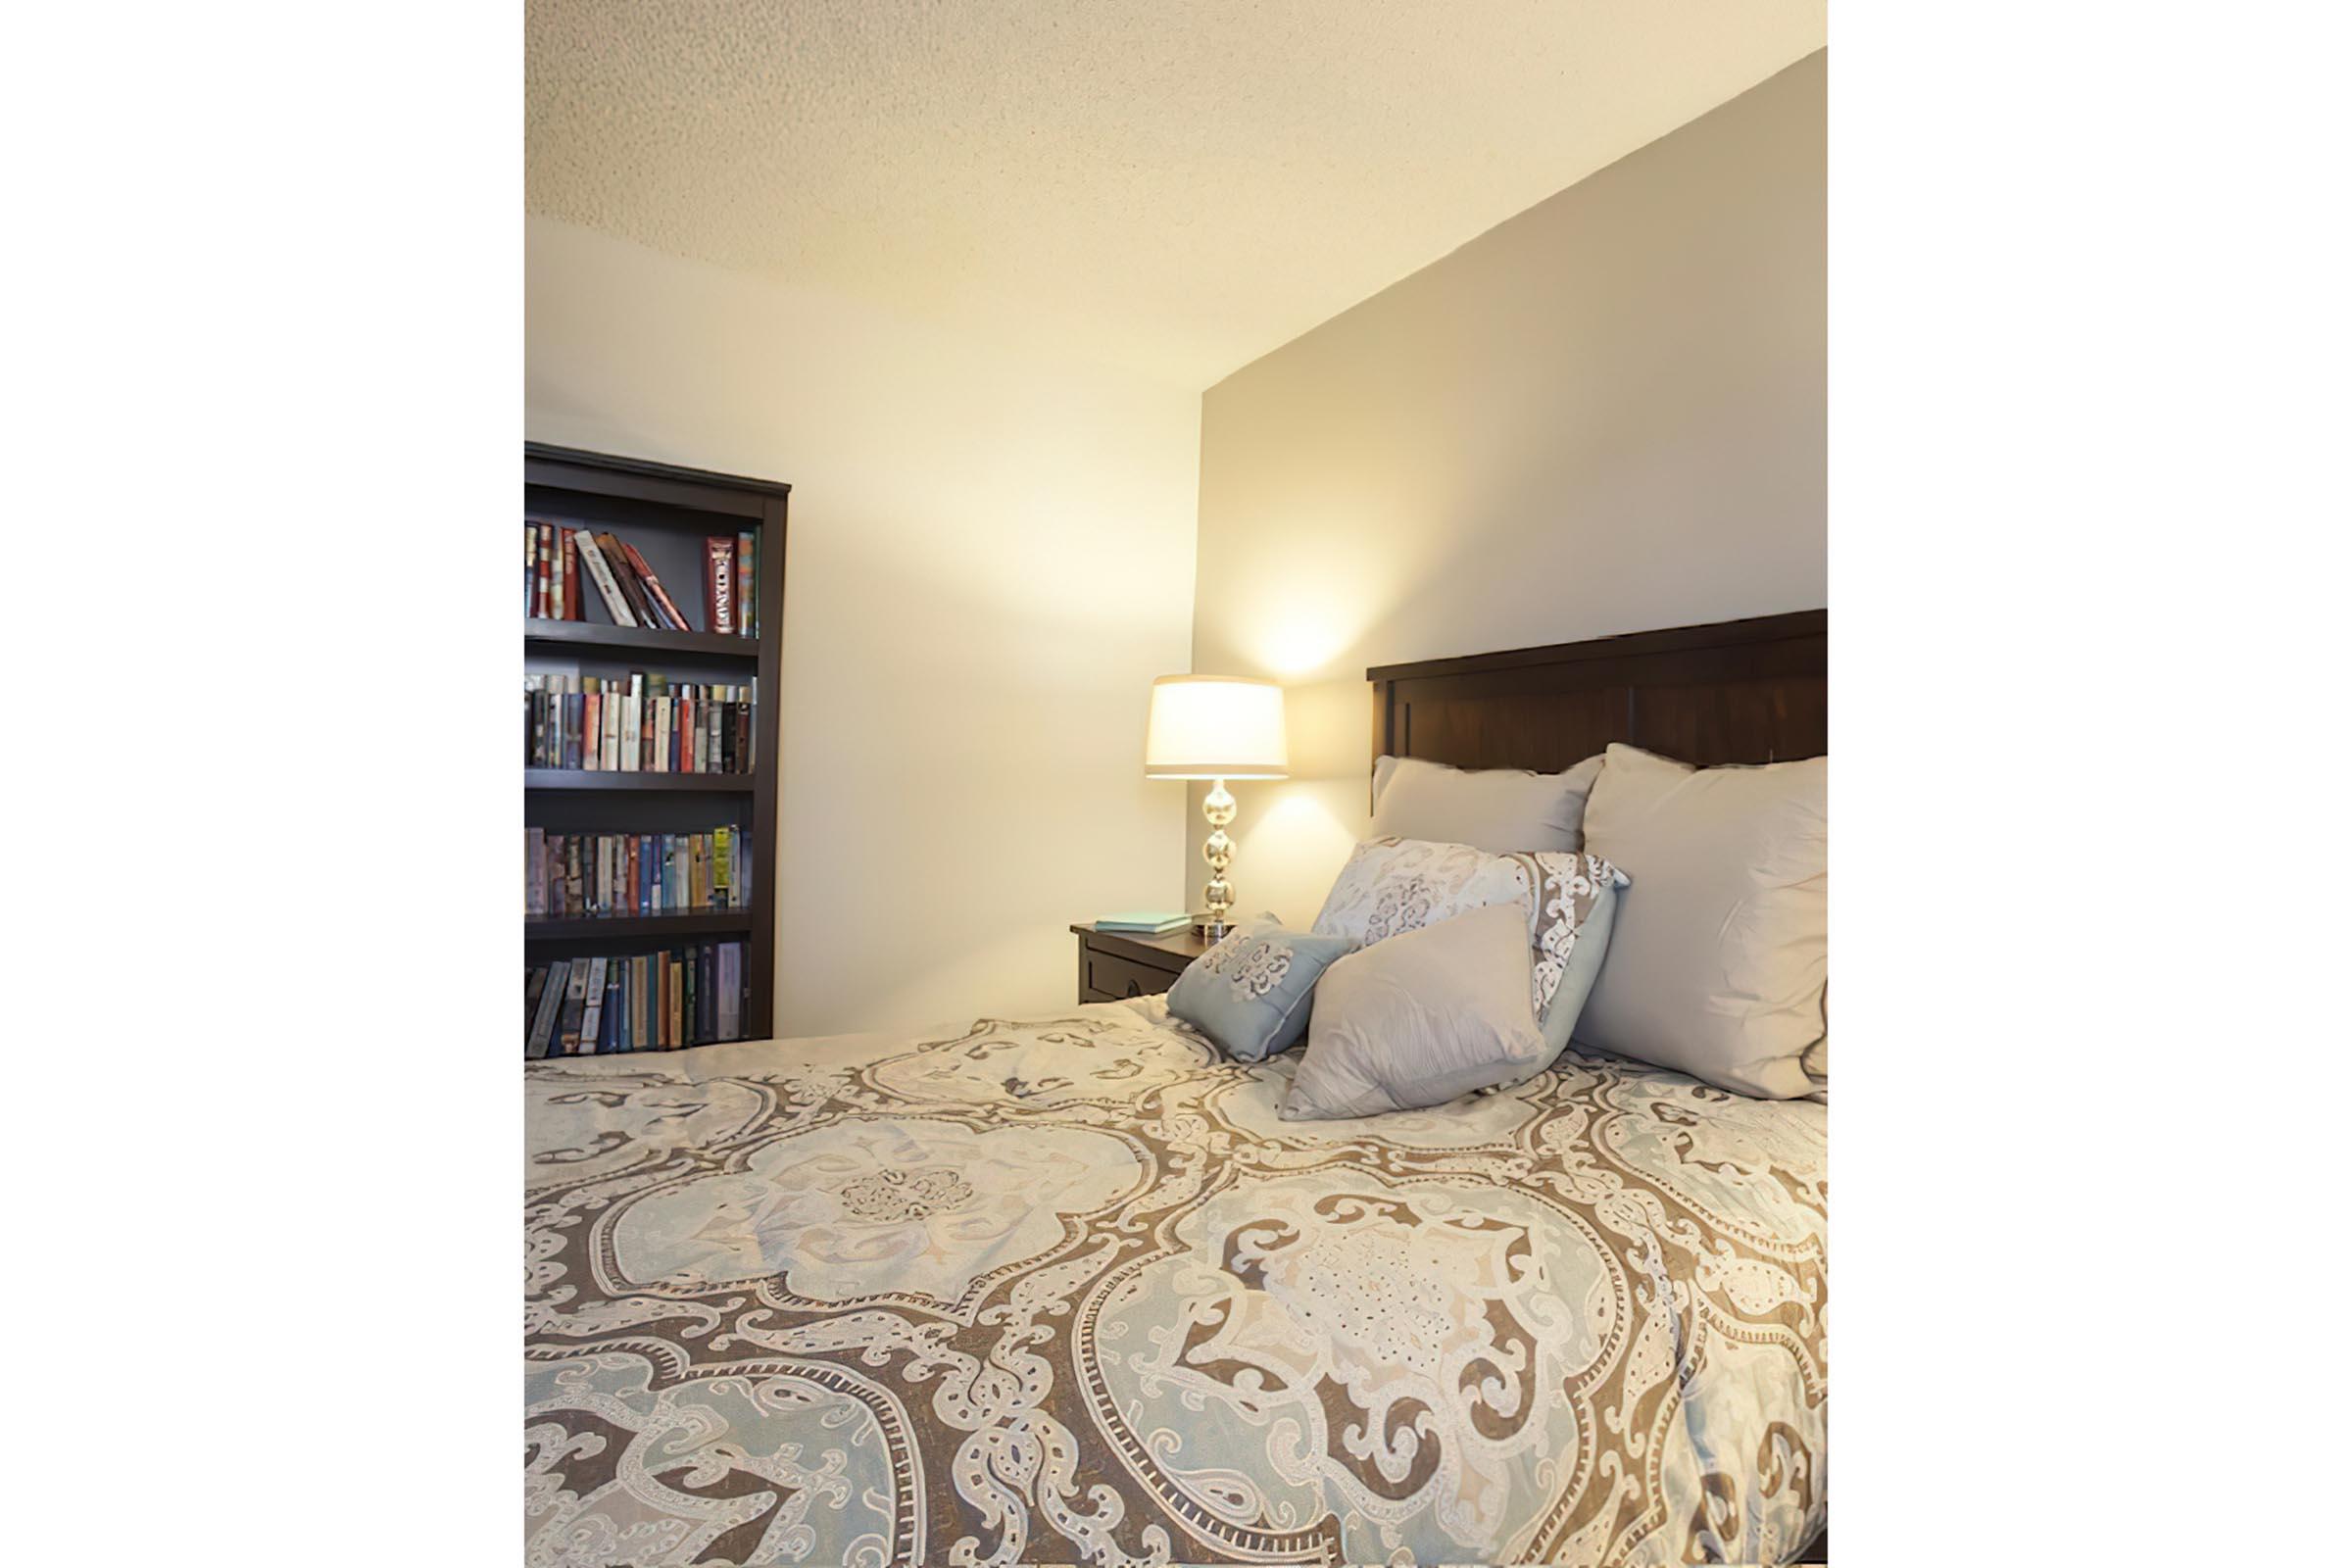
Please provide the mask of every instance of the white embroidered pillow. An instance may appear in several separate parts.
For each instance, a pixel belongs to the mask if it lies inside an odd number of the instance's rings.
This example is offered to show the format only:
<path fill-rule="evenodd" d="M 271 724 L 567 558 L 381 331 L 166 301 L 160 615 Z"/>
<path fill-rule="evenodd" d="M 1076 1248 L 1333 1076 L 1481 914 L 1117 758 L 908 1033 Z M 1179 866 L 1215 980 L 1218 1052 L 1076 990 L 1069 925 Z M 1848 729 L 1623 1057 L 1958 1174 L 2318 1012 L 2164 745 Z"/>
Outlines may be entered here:
<path fill-rule="evenodd" d="M 1385 837 L 1360 842 L 1340 874 L 1312 927 L 1316 934 L 1350 938 L 1362 947 L 1491 905 L 1515 904 L 1524 911 L 1531 953 L 1531 1004 L 1554 1054 L 1564 1047 L 1606 944 L 1609 912 L 1617 889 L 1629 884 L 1625 874 L 1597 855 L 1534 851 L 1494 855 L 1466 845 Z M 1587 952 L 1578 952 L 1581 934 L 1595 932 Z"/>

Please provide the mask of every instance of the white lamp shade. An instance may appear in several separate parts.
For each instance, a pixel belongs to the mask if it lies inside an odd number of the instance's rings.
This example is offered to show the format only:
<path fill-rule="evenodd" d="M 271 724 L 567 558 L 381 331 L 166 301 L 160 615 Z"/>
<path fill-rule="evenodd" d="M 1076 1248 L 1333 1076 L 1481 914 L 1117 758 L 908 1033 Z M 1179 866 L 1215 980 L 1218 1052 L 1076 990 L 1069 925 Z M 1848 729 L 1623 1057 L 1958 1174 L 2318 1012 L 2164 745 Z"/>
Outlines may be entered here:
<path fill-rule="evenodd" d="M 1152 685 L 1147 743 L 1146 773 L 1152 778 L 1272 779 L 1287 777 L 1288 758 L 1282 688 L 1273 682 L 1240 677 L 1204 675 L 1171 675 L 1158 678 Z"/>

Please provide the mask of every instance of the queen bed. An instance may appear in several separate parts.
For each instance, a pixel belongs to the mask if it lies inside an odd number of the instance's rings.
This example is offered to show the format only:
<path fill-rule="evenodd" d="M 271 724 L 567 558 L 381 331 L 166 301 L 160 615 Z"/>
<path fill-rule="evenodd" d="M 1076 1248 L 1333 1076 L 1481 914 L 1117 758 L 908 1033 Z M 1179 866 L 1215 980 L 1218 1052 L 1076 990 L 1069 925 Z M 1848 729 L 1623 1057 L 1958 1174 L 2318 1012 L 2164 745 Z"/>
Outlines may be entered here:
<path fill-rule="evenodd" d="M 529 1560 L 540 1564 L 1525 1561 L 1605 1564 L 1789 1561 L 1826 1527 L 1826 1106 L 1735 1095 L 1686 1075 L 1575 1048 L 1528 1082 L 1423 1110 L 1303 1123 L 1277 1114 L 1298 1053 L 1240 1063 L 1149 997 L 900 1041 L 860 1035 L 528 1065 L 525 1500 Z M 1469 766 L 1559 768 L 1620 739 L 1711 764 L 1822 755 L 1826 618 L 1817 612 L 1373 671 L 1376 749 Z"/>

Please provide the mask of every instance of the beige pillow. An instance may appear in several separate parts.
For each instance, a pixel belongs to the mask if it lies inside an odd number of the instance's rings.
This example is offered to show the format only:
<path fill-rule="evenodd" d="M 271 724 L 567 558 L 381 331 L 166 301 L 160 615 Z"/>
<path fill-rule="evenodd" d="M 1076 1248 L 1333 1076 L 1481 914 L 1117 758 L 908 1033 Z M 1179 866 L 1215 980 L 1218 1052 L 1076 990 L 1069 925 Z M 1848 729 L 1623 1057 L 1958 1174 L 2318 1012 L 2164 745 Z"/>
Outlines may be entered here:
<path fill-rule="evenodd" d="M 1525 912 L 1514 905 L 1498 903 L 1390 938 L 1333 962 L 1317 985 L 1305 1049 L 1279 1115 L 1288 1120 L 1330 1119 L 1440 1104 L 1481 1088 L 1519 1081 L 1541 1070 L 1552 1057 L 1536 1021 L 1530 998 L 1531 963 Z"/>
<path fill-rule="evenodd" d="M 1826 1037 L 1824 1003 L 1827 969 L 1827 759 L 1759 766 L 1701 769 L 1614 743 L 1587 806 L 1585 828 L 1590 849 L 1623 869 L 1633 884 L 1619 893 L 1608 953 L 1574 1034 L 1577 1041 L 1625 1056 L 1685 1071 L 1725 1089 L 1767 1099 L 1797 1098 L 1817 1089 L 1802 1060 Z"/>
<path fill-rule="evenodd" d="M 1601 768 L 1601 758 L 1591 758 L 1560 773 L 1544 774 L 1513 769 L 1465 770 L 1419 760 L 1383 756 L 1374 762 L 1372 829 L 1368 836 L 1465 844 L 1491 853 L 1537 852 L 1576 852 L 1583 847 L 1582 820 L 1588 796 Z"/>

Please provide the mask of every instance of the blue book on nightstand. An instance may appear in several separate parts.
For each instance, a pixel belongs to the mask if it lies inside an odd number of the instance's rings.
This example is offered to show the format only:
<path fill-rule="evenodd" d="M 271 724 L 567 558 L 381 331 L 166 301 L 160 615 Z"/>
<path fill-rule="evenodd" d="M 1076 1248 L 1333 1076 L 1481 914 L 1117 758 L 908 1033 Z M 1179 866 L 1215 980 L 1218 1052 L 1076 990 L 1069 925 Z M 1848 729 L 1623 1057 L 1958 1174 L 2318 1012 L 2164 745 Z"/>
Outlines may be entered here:
<path fill-rule="evenodd" d="M 1192 915 L 1182 912 L 1154 911 L 1127 911 L 1098 916 L 1094 923 L 1100 931 L 1151 935 L 1165 934 L 1192 925 Z"/>

